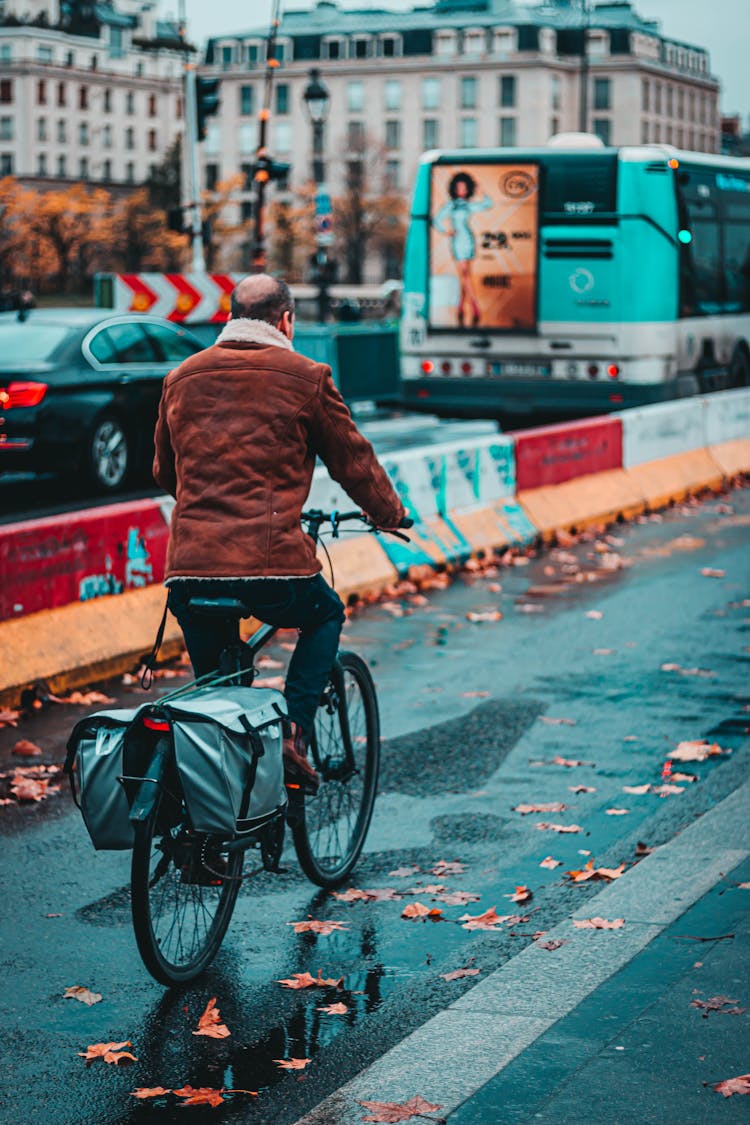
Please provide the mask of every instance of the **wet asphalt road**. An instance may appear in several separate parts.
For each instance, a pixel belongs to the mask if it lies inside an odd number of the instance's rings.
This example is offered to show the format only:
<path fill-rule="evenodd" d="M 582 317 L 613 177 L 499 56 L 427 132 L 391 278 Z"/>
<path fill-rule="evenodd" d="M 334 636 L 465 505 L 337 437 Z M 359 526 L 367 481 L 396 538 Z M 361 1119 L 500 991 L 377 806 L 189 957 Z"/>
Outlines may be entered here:
<path fill-rule="evenodd" d="M 264 875 L 243 889 L 224 949 L 204 980 L 189 989 L 167 992 L 148 978 L 137 957 L 129 923 L 128 855 L 93 852 L 77 814 L 64 794 L 36 807 L 0 808 L 3 1012 L 0 1034 L 0 1121 L 14 1125 L 182 1121 L 185 1114 L 168 1101 L 140 1104 L 128 1094 L 137 1087 L 194 1085 L 259 1091 L 258 1098 L 237 1094 L 218 1110 L 193 1108 L 191 1120 L 289 1125 L 412 1030 L 577 908 L 602 885 L 571 886 L 559 873 L 584 866 L 590 852 L 598 865 L 632 864 L 637 843 L 663 844 L 747 778 L 750 743 L 750 489 L 611 531 L 609 540 L 583 542 L 483 577 L 465 576 L 448 589 L 359 611 L 347 625 L 347 644 L 370 660 L 378 685 L 385 740 L 381 790 L 368 843 L 352 885 L 400 890 L 436 882 L 482 895 L 476 905 L 453 907 L 415 896 L 445 909 L 443 922 L 406 921 L 399 916 L 410 895 L 400 901 L 344 904 L 316 890 L 297 872 L 292 854 L 285 876 Z M 659 784 L 665 755 L 680 739 L 714 739 L 733 754 L 682 768 L 698 778 L 674 795 L 624 794 L 623 785 Z M 66 734 L 82 709 L 56 707 L 0 733 L 0 768 L 8 769 L 10 746 L 21 736 L 39 743 L 47 761 L 60 761 Z M 128 1069 L 86 1064 L 75 1054 L 91 1043 L 131 1039 L 138 1062 Z M 455 923 L 464 910 L 476 915 L 490 907 L 529 918 L 492 933 L 468 933 Z M 345 977 L 342 993 L 283 990 L 277 979 L 321 968 L 326 977 Z M 732 1023 L 721 1077 L 747 1072 L 748 1019 Z M 219 1042 L 193 1037 L 197 1019 L 212 995 L 233 1035 Z M 310 916 L 343 920 L 349 929 L 324 937 L 297 935 L 285 923 Z M 65 987 L 79 983 L 103 993 L 104 1001 L 91 1008 L 61 998 Z M 725 1104 L 712 1094 L 703 1120 L 740 1120 L 739 1097 Z M 521 816 L 515 805 L 562 801 L 567 809 L 551 814 Z M 466 874 L 441 878 L 429 874 L 437 860 L 463 861 Z M 439 976 L 472 960 L 482 975 L 448 983 Z M 283 1073 L 273 1059 L 311 1058 L 303 1073 Z M 500 608 L 502 621 L 472 624 L 466 613 Z M 532 902 L 518 907 L 506 897 L 520 884 L 533 890 Z M 578 834 L 535 829 L 539 820 L 581 826 Z M 318 1011 L 334 999 L 348 1004 L 344 1017 Z M 405 864 L 420 867 L 409 879 L 388 874 Z M 548 854 L 562 862 L 554 872 L 538 866 Z M 114 686 L 121 698 L 136 701 L 141 695 Z M 720 578 L 700 575 L 705 567 L 726 572 Z"/>

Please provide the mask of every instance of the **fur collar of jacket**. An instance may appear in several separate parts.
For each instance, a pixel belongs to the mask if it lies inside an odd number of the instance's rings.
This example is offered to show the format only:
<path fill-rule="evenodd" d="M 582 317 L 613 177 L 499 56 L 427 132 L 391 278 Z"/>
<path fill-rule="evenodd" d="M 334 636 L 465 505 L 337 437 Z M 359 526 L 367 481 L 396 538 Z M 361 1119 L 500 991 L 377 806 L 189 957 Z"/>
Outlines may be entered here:
<path fill-rule="evenodd" d="M 246 344 L 264 347 L 274 346 L 293 350 L 293 344 L 278 328 L 265 321 L 243 318 L 229 320 L 217 338 L 216 344 Z"/>

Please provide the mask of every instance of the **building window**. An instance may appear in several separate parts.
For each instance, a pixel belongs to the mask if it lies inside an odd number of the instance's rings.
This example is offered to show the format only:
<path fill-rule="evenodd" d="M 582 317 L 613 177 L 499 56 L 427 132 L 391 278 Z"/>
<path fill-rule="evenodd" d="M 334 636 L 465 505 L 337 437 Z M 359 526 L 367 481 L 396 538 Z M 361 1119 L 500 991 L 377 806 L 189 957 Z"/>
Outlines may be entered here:
<path fill-rule="evenodd" d="M 41 63 L 51 63 L 53 60 L 53 52 L 51 47 L 41 45 L 37 47 L 37 60 Z"/>
<path fill-rule="evenodd" d="M 477 30 L 465 31 L 463 38 L 463 54 L 468 55 L 479 55 L 484 53 L 486 45 L 486 37 L 484 29 Z"/>
<path fill-rule="evenodd" d="M 37 82 L 37 105 L 45 105 L 47 101 L 46 86 L 46 81 L 42 79 Z"/>
<path fill-rule="evenodd" d="M 102 144 L 103 148 L 108 149 L 112 147 L 112 127 L 107 123 L 102 130 Z"/>
<path fill-rule="evenodd" d="M 14 118 L 7 116 L 0 117 L 0 140 L 5 141 L 12 141 L 14 138 Z"/>
<path fill-rule="evenodd" d="M 120 58 L 124 57 L 124 49 L 122 29 L 115 27 L 110 27 L 109 44 L 109 55 L 113 58 Z"/>
<path fill-rule="evenodd" d="M 92 55 L 90 59 L 90 69 L 95 72 L 98 68 L 98 58 L 96 55 Z"/>
<path fill-rule="evenodd" d="M 254 111 L 254 88 L 249 85 L 242 85 L 240 88 L 240 104 L 239 111 L 241 115 L 245 116 L 252 115 Z"/>
<path fill-rule="evenodd" d="M 9 153 L 2 153 L 0 156 L 0 176 L 10 176 L 14 174 L 14 166 L 13 155 Z"/>
<path fill-rule="evenodd" d="M 64 178 L 67 177 L 67 170 L 66 155 L 59 155 L 57 161 L 57 175 Z"/>
<path fill-rule="evenodd" d="M 112 93 L 110 88 L 105 88 L 103 92 L 103 112 L 108 113 L 112 112 Z"/>
<path fill-rule="evenodd" d="M 0 79 L 0 104 L 9 104 L 13 102 L 13 91 L 12 80 L 8 79 Z"/>
<path fill-rule="evenodd" d="M 460 107 L 463 109 L 472 109 L 476 108 L 477 100 L 477 78 L 473 77 L 462 77 L 460 80 Z"/>
<path fill-rule="evenodd" d="M 477 146 L 478 140 L 477 118 L 469 117 L 471 118 L 462 118 L 460 122 L 460 146 L 463 148 L 472 148 Z"/>
<path fill-rule="evenodd" d="M 439 147 L 439 123 L 436 118 L 423 119 L 423 149 L 428 150 Z"/>
<path fill-rule="evenodd" d="M 244 123 L 239 126 L 239 151 L 242 153 L 251 153 L 257 148 L 257 133 L 256 122 L 252 122 Z"/>
<path fill-rule="evenodd" d="M 683 143 L 683 131 L 682 127 L 677 127 L 676 139 L 677 147 L 682 149 Z"/>
<path fill-rule="evenodd" d="M 155 94 L 150 94 L 148 101 L 148 116 L 152 118 L 157 116 L 157 98 Z"/>
<path fill-rule="evenodd" d="M 383 37 L 380 45 L 382 57 L 394 57 L 400 54 L 399 48 L 400 44 L 400 40 L 393 36 Z"/>
<path fill-rule="evenodd" d="M 641 143 L 645 144 L 649 144 L 649 124 L 648 120 L 643 119 L 641 127 Z"/>
<path fill-rule="evenodd" d="M 509 76 L 505 75 L 500 77 L 499 84 L 499 100 L 501 108 L 511 108 L 516 106 L 516 80 L 515 76 Z M 554 99 L 554 86 L 556 80 L 559 88 L 559 80 L 553 75 L 553 108 L 557 108 Z"/>
<path fill-rule="evenodd" d="M 661 115 L 662 109 L 662 88 L 660 83 L 654 83 L 654 112 Z"/>
<path fill-rule="evenodd" d="M 695 96 L 693 91 L 688 92 L 688 118 L 691 122 L 695 121 Z"/>
<path fill-rule="evenodd" d="M 125 106 L 125 110 L 126 114 L 133 115 L 135 110 L 134 104 L 135 100 L 133 91 L 129 91 L 126 93 Z"/>
<path fill-rule="evenodd" d="M 671 124 L 667 124 L 665 130 L 665 140 L 667 144 L 672 144 L 672 128 Z"/>
<path fill-rule="evenodd" d="M 42 177 L 47 176 L 47 155 L 43 153 L 38 154 L 37 167 L 37 174 Z"/>
<path fill-rule="evenodd" d="M 353 42 L 350 46 L 350 51 L 351 57 L 358 59 L 364 59 L 370 57 L 371 51 L 371 42 L 369 38 L 355 38 Z"/>
<path fill-rule="evenodd" d="M 157 133 L 155 129 L 151 129 L 148 133 L 148 151 L 152 152 L 156 152 L 158 147 L 157 144 Z"/>
<path fill-rule="evenodd" d="M 75 55 L 73 51 L 68 51 L 66 54 L 65 63 L 66 67 L 73 67 L 75 64 Z"/>
<path fill-rule="evenodd" d="M 234 50 L 232 45 L 226 45 L 221 48 L 221 65 L 223 70 L 227 70 L 232 66 L 233 60 L 233 52 Z"/>
<path fill-rule="evenodd" d="M 135 77 L 142 77 L 144 72 L 144 67 L 142 62 L 137 62 L 135 68 Z"/>
<path fill-rule="evenodd" d="M 275 52 L 274 56 L 276 61 L 280 63 L 284 62 L 286 58 L 286 44 L 278 41 L 275 46 Z"/>
<path fill-rule="evenodd" d="M 0 63 L 5 64 L 11 63 L 12 59 L 12 46 L 8 43 L 2 43 L 0 46 Z"/>
<path fill-rule="evenodd" d="M 555 136 L 559 132 L 560 128 L 560 122 L 558 116 L 553 116 L 550 121 L 550 136 Z"/>
<path fill-rule="evenodd" d="M 290 111 L 289 85 L 285 83 L 276 85 L 275 92 L 275 109 L 277 115 L 287 115 Z"/>
<path fill-rule="evenodd" d="M 205 167 L 205 174 L 206 190 L 211 191 L 215 191 L 219 178 L 219 165 L 216 163 L 208 163 Z"/>
<path fill-rule="evenodd" d="M 81 122 L 79 125 L 78 135 L 79 144 L 83 146 L 88 146 L 89 142 L 89 137 L 88 122 Z"/>
<path fill-rule="evenodd" d="M 679 88 L 677 94 L 677 115 L 680 119 L 684 119 L 685 102 L 684 93 L 684 89 Z"/>
<path fill-rule="evenodd" d="M 551 80 L 551 104 L 553 110 L 559 110 L 561 107 L 561 81 L 559 75 L 552 75 Z"/>
<path fill-rule="evenodd" d="M 610 96 L 611 92 L 610 87 L 610 78 L 594 78 L 594 110 L 610 109 Z"/>
<path fill-rule="evenodd" d="M 660 143 L 661 139 L 661 132 L 660 123 L 656 122 L 653 127 L 653 139 L 655 143 Z"/>
<path fill-rule="evenodd" d="M 339 40 L 328 40 L 324 45 L 324 58 L 333 59 L 338 59 L 342 57 L 341 44 Z"/>
<path fill-rule="evenodd" d="M 284 121 L 282 122 L 277 122 L 274 127 L 274 151 L 281 154 L 288 154 L 292 149 L 292 131 L 291 122 Z"/>
<path fill-rule="evenodd" d="M 253 69 L 259 61 L 260 55 L 259 47 L 257 43 L 254 42 L 246 44 L 246 52 L 248 69 Z"/>
<path fill-rule="evenodd" d="M 47 126 L 47 118 L 39 118 L 37 121 L 37 140 L 43 142 L 47 141 L 48 137 Z"/>
<path fill-rule="evenodd" d="M 499 119 L 499 144 L 503 147 L 511 147 L 516 145 L 516 119 L 513 117 L 503 117 Z"/>
<path fill-rule="evenodd" d="M 396 149 L 400 149 L 401 145 L 401 122 L 398 120 L 387 120 L 385 123 L 385 144 L 386 148 L 391 150 Z"/>
<path fill-rule="evenodd" d="M 83 180 L 87 180 L 89 176 L 89 163 L 87 157 L 82 157 L 79 162 L 79 178 Z"/>
<path fill-rule="evenodd" d="M 67 138 L 66 123 L 65 119 L 59 119 L 57 122 L 57 143 L 66 143 Z"/>
<path fill-rule="evenodd" d="M 385 109 L 391 111 L 399 111 L 402 107 L 402 84 L 400 80 L 392 79 L 385 82 Z"/>
<path fill-rule="evenodd" d="M 610 145 L 610 137 L 611 123 L 609 119 L 605 118 L 594 118 L 592 123 L 593 127 L 593 131 L 602 141 L 606 145 Z"/>
<path fill-rule="evenodd" d="M 59 82 L 57 88 L 57 107 L 66 107 L 66 86 L 64 82 Z"/>
<path fill-rule="evenodd" d="M 448 57 L 454 55 L 456 50 L 456 36 L 454 31 L 437 31 L 434 36 L 435 48 L 435 53 L 441 57 Z"/>
<path fill-rule="evenodd" d="M 669 118 L 673 116 L 673 86 L 666 86 L 666 114 Z"/>
<path fill-rule="evenodd" d="M 181 120 L 183 116 L 183 99 L 181 96 L 177 96 L 175 103 L 175 115 L 177 120 Z"/>
<path fill-rule="evenodd" d="M 88 87 L 84 85 L 79 87 L 79 98 L 78 102 L 80 110 L 85 110 L 89 108 L 88 95 Z"/>
<path fill-rule="evenodd" d="M 135 167 L 133 162 L 128 162 L 126 165 L 125 174 L 125 178 L 127 183 L 134 183 L 135 179 Z"/>
<path fill-rule="evenodd" d="M 349 112 L 361 112 L 364 108 L 364 84 L 360 81 L 350 81 L 347 86 L 347 108 Z"/>
<path fill-rule="evenodd" d="M 434 110 L 440 108 L 440 80 L 437 78 L 424 78 L 422 81 L 422 108 L 426 110 Z"/>
<path fill-rule="evenodd" d="M 399 160 L 395 159 L 390 159 L 386 161 L 385 170 L 385 175 L 386 187 L 392 190 L 398 190 L 400 187 L 400 176 L 401 164 Z"/>
<path fill-rule="evenodd" d="M 364 123 L 361 121 L 349 121 L 347 125 L 347 136 L 348 146 L 350 150 L 357 152 L 362 150 L 364 146 Z"/>
<path fill-rule="evenodd" d="M 134 129 L 132 127 L 128 127 L 125 131 L 125 148 L 131 152 L 135 147 Z"/>
<path fill-rule="evenodd" d="M 102 169 L 102 179 L 106 181 L 111 181 L 112 177 L 112 165 L 111 160 L 107 159 L 103 162 Z"/>
<path fill-rule="evenodd" d="M 644 78 L 641 85 L 642 101 L 642 110 L 645 112 L 649 111 L 650 107 L 650 81 Z"/>

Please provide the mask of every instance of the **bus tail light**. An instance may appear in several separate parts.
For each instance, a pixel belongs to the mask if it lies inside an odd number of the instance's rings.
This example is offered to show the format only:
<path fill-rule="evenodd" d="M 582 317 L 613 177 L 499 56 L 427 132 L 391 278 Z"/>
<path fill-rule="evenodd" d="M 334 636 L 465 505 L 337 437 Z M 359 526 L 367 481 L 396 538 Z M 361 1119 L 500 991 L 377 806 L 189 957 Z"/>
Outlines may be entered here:
<path fill-rule="evenodd" d="M 417 397 L 422 398 L 420 399 L 425 399 L 430 397 L 430 392 L 425 389 L 417 389 Z"/>
<path fill-rule="evenodd" d="M 450 375 L 452 371 L 452 365 L 450 361 L 444 360 L 441 365 L 441 370 L 444 375 Z"/>
<path fill-rule="evenodd" d="M 462 374 L 467 375 L 471 375 L 473 371 L 472 364 L 468 361 L 464 361 L 461 365 L 461 370 Z"/>
<path fill-rule="evenodd" d="M 623 404 L 623 394 L 611 394 L 609 397 L 610 402 L 614 404 Z"/>
<path fill-rule="evenodd" d="M 620 370 L 619 365 L 612 363 L 607 366 L 607 373 L 609 377 L 614 379 L 620 374 Z"/>
<path fill-rule="evenodd" d="M 428 375 L 434 373 L 435 366 L 433 362 L 429 360 L 424 360 L 421 365 L 421 369 L 423 373 Z"/>
<path fill-rule="evenodd" d="M 16 408 L 37 406 L 46 395 L 47 388 L 46 384 L 35 382 L 12 382 L 4 387 L 0 387 L 0 410 L 7 410 Z"/>
<path fill-rule="evenodd" d="M 599 367 L 597 363 L 589 364 L 587 369 L 589 377 L 594 378 L 598 375 L 599 371 Z"/>

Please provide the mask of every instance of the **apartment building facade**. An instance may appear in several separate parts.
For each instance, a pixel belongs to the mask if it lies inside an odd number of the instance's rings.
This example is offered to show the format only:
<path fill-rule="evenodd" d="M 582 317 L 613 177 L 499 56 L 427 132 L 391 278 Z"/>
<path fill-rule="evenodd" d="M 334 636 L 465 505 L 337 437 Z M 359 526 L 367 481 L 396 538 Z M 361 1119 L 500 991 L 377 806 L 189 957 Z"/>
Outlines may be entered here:
<path fill-rule="evenodd" d="M 0 0 L 0 176 L 14 175 L 22 182 L 44 187 L 82 181 L 122 190 L 143 182 L 184 130 L 181 44 L 176 26 L 157 19 L 155 0 L 120 0 L 94 4 L 60 0 Z"/>
<path fill-rule="evenodd" d="M 312 137 L 302 98 L 311 67 L 318 67 L 331 99 L 325 137 L 326 176 L 335 194 L 348 155 L 361 151 L 363 139 L 382 150 L 383 179 L 407 197 L 421 152 L 435 148 L 541 145 L 554 133 L 579 130 L 582 123 L 582 92 L 585 84 L 585 128 L 613 146 L 659 141 L 697 151 L 720 151 L 719 87 L 704 49 L 665 38 L 656 22 L 640 16 L 629 0 L 594 4 L 585 26 L 581 6 L 574 0 L 530 4 L 507 0 L 438 0 L 432 6 L 397 12 L 343 9 L 333 0 L 319 0 L 310 10 L 285 12 L 279 27 L 269 147 L 274 158 L 292 163 L 289 185 L 293 190 L 311 178 Z M 221 111 L 211 124 L 202 151 L 204 188 L 241 171 L 246 175 L 241 207 L 248 214 L 252 195 L 252 163 L 257 141 L 257 112 L 262 102 L 267 28 L 257 27 L 251 31 L 214 38 L 208 43 L 202 70 L 221 79 Z M 588 75 L 582 82 L 584 40 Z"/>

